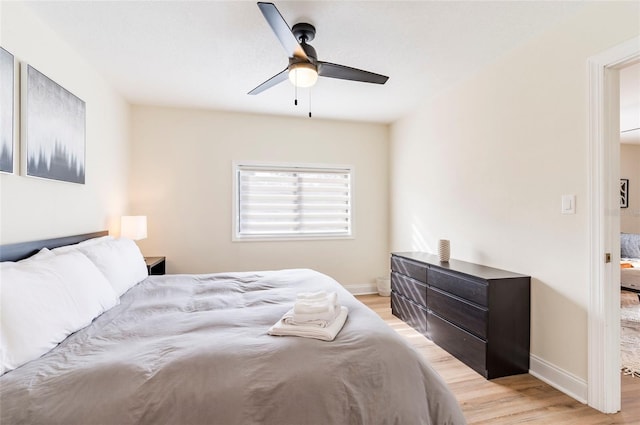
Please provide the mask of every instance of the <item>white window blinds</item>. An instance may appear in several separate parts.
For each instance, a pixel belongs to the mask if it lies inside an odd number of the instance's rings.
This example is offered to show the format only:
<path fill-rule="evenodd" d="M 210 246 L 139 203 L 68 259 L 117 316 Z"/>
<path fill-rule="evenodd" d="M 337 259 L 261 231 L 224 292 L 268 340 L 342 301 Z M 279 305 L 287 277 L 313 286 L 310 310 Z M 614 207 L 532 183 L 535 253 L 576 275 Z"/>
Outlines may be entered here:
<path fill-rule="evenodd" d="M 348 167 L 342 168 L 251 165 L 236 165 L 236 238 L 339 237 L 351 236 L 352 224 L 351 214 L 352 210 L 352 170 Z"/>

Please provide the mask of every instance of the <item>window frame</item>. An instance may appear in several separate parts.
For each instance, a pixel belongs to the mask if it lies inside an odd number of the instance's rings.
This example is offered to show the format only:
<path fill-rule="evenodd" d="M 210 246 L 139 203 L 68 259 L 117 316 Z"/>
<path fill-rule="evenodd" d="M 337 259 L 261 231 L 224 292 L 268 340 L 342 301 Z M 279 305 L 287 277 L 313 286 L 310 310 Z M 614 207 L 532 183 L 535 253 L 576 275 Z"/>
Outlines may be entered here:
<path fill-rule="evenodd" d="M 255 161 L 232 161 L 232 178 L 233 182 L 232 199 L 232 242 L 263 241 L 290 241 L 313 240 L 346 240 L 355 238 L 355 169 L 354 165 L 334 164 L 302 163 L 290 163 Z M 312 172 L 333 171 L 344 171 L 349 173 L 349 211 L 350 215 L 349 220 L 349 234 L 328 234 L 316 233 L 312 234 L 256 235 L 242 235 L 239 233 L 240 227 L 240 169 L 244 167 L 249 168 L 263 168 L 268 171 L 276 171 L 280 170 L 287 171 L 296 170 Z"/>

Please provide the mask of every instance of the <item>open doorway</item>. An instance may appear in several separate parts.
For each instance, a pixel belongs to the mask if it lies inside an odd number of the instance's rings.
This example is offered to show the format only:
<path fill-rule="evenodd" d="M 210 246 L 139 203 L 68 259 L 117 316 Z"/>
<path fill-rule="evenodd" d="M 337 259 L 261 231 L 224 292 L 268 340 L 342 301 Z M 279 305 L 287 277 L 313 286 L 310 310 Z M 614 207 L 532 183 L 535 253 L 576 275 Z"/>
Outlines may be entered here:
<path fill-rule="evenodd" d="M 619 70 L 640 61 L 640 36 L 611 48 L 589 59 L 589 156 L 590 164 L 588 180 L 589 184 L 589 289 L 590 293 L 588 317 L 588 404 L 605 413 L 614 413 L 620 410 L 621 404 L 620 343 L 620 264 L 620 209 L 620 137 Z"/>
<path fill-rule="evenodd" d="M 640 186 L 640 62 L 623 67 L 619 71 L 620 129 L 620 245 L 620 280 L 621 292 L 620 296 L 621 340 L 621 366 L 623 373 L 621 377 L 621 410 L 625 413 L 630 407 L 624 401 L 634 400 L 640 385 Z"/>

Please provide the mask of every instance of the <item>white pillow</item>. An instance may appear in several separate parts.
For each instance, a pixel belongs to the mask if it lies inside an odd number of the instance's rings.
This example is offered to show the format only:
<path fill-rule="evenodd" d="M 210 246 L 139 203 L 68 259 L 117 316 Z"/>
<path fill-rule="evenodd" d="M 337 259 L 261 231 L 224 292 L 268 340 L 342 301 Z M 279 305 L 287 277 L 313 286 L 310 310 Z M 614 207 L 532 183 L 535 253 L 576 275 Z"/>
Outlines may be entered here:
<path fill-rule="evenodd" d="M 20 262 L 11 267 L 0 267 L 0 332 L 2 336 L 0 350 L 2 355 L 0 366 L 1 373 L 15 368 L 46 353 L 72 333 L 86 326 L 97 316 L 117 303 L 117 298 L 106 279 L 84 255 L 78 252 L 74 252 L 33 261 Z"/>
<path fill-rule="evenodd" d="M 56 260 L 50 261 L 54 266 L 54 271 L 60 274 L 64 287 L 68 290 L 76 305 L 80 318 L 83 322 L 82 327 L 87 326 L 96 317 L 119 303 L 119 299 L 106 277 L 85 255 L 78 251 L 56 256 Z"/>
<path fill-rule="evenodd" d="M 45 247 L 35 254 L 14 264 L 24 264 L 51 258 L 57 255 L 64 258 L 55 267 L 59 267 L 64 284 L 68 286 L 78 305 L 83 317 L 90 317 L 89 322 L 98 315 L 120 302 L 107 279 L 87 257 L 75 248 L 68 253 L 55 254 Z M 102 238 L 95 238 L 84 242 L 95 241 Z M 103 238 L 112 238 L 109 235 Z"/>
<path fill-rule="evenodd" d="M 85 254 L 107 278 L 118 296 L 123 294 L 134 285 L 145 279 L 148 275 L 145 261 L 137 245 L 131 239 L 120 239 L 106 240 L 96 244 L 85 246 L 79 246 L 78 250 Z"/>

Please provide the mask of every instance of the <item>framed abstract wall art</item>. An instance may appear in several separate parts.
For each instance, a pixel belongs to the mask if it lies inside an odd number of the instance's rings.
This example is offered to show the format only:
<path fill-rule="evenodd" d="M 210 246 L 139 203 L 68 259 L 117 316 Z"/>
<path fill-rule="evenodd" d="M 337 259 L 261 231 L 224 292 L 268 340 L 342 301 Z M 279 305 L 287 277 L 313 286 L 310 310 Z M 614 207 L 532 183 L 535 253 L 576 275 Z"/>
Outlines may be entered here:
<path fill-rule="evenodd" d="M 82 184 L 85 184 L 85 131 L 86 121 L 85 102 L 31 66 L 23 63 L 21 78 L 22 84 L 22 99 L 22 172 L 28 176 Z"/>
<path fill-rule="evenodd" d="M 620 179 L 620 207 L 623 208 L 628 208 L 629 204 L 629 180 L 627 179 Z"/>
<path fill-rule="evenodd" d="M 15 113 L 14 109 L 15 101 L 15 64 L 13 55 L 0 46 L 0 172 L 10 173 L 14 173 L 15 142 L 14 131 Z"/>

